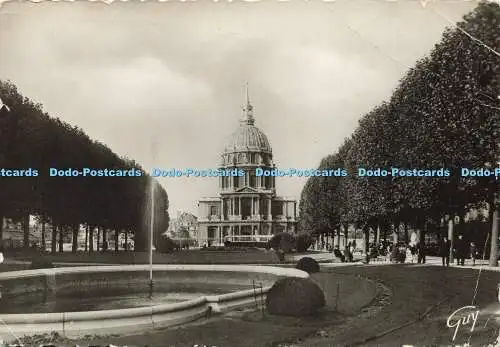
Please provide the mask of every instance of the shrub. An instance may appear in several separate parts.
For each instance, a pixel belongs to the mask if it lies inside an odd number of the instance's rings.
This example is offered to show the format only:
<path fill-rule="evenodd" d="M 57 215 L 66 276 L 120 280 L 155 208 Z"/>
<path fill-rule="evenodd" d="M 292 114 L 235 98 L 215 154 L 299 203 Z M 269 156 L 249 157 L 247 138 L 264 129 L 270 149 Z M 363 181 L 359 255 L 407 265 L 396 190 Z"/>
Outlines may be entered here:
<path fill-rule="evenodd" d="M 30 269 L 41 269 L 52 268 L 54 267 L 52 261 L 44 258 L 35 258 L 34 260 L 33 258 L 30 267 Z"/>
<path fill-rule="evenodd" d="M 296 246 L 297 252 L 305 252 L 310 248 L 313 243 L 313 239 L 311 235 L 304 233 L 303 234 L 299 234 L 296 239 Z"/>
<path fill-rule="evenodd" d="M 269 243 L 269 247 L 275 250 L 276 251 L 280 250 L 286 253 L 288 253 L 295 249 L 296 245 L 295 239 L 293 235 L 289 233 L 283 232 L 275 234 L 270 240 Z"/>
<path fill-rule="evenodd" d="M 180 249 L 180 245 L 169 237 L 160 236 L 157 241 L 156 244 L 156 250 L 162 253 L 170 253 L 174 251 L 174 250 L 178 250 Z"/>
<path fill-rule="evenodd" d="M 308 279 L 300 278 L 284 278 L 275 282 L 267 294 L 266 301 L 266 306 L 268 313 L 276 315 L 300 317 L 312 315 L 326 305 L 325 297 L 323 291 L 315 283 Z"/>
<path fill-rule="evenodd" d="M 317 261 L 312 258 L 308 257 L 302 257 L 298 262 L 296 266 L 297 269 L 304 271 L 308 273 L 316 273 L 320 271 L 320 267 Z"/>

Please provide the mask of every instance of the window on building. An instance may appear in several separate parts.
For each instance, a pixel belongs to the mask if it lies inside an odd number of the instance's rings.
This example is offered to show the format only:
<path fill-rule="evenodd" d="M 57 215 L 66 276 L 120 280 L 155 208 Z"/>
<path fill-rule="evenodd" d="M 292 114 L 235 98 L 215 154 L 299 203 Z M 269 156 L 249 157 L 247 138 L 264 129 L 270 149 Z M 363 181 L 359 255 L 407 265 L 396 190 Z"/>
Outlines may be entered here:
<path fill-rule="evenodd" d="M 283 214 L 282 207 L 282 202 L 280 201 L 273 201 L 271 207 L 271 212 L 272 216 L 282 215 Z"/>
<path fill-rule="evenodd" d="M 270 178 L 269 176 L 265 176 L 264 178 L 265 188 L 268 189 L 270 188 Z"/>
<path fill-rule="evenodd" d="M 256 178 L 255 173 L 250 173 L 250 180 L 249 184 L 251 188 L 252 186 L 254 189 L 257 185 L 256 182 Z"/>
<path fill-rule="evenodd" d="M 217 207 L 215 206 L 210 206 L 210 215 L 212 215 L 213 216 L 218 214 L 217 211 Z"/>

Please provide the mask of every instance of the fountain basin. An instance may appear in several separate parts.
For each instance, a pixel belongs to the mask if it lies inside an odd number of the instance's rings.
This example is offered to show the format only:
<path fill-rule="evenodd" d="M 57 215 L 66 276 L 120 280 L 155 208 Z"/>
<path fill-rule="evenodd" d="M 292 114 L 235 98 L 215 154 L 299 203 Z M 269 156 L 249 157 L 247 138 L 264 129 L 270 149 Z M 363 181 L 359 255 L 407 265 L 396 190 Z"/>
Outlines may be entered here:
<path fill-rule="evenodd" d="M 150 306 L 73 312 L 69 311 L 60 312 L 0 314 L 0 339 L 10 340 L 17 336 L 47 333 L 55 331 L 69 338 L 77 338 L 97 334 L 116 334 L 135 333 L 152 329 L 172 326 L 192 321 L 208 315 L 259 304 L 274 282 L 281 277 L 308 277 L 307 273 L 294 269 L 263 266 L 227 265 L 153 265 L 154 279 L 153 296 L 163 291 L 168 292 L 172 285 L 196 288 L 198 284 L 203 284 L 228 291 L 227 293 L 209 294 L 179 302 L 159 304 L 152 301 Z M 62 297 L 74 295 L 78 296 L 100 289 L 111 291 L 125 289 L 134 293 L 148 293 L 148 288 L 149 265 L 122 265 L 120 266 L 107 266 L 75 267 L 31 270 L 0 273 L 0 284 L 2 288 L 2 300 L 16 300 L 42 294 L 46 297 Z M 259 286 L 256 290 L 252 287 L 255 283 Z"/>

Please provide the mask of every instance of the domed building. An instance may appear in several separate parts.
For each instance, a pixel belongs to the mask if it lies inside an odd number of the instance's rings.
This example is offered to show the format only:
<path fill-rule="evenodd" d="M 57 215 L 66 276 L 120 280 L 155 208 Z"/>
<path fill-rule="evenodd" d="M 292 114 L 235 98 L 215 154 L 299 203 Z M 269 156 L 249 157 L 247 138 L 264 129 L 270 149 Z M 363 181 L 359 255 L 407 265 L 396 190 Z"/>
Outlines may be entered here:
<path fill-rule="evenodd" d="M 274 233 L 283 232 L 295 233 L 297 223 L 296 219 L 297 205 L 296 200 L 283 198 L 276 195 L 276 177 L 270 176 L 256 176 L 256 169 L 271 170 L 275 168 L 271 146 L 267 137 L 255 124 L 254 116 L 247 89 L 246 104 L 243 108 L 243 115 L 238 128 L 227 143 L 221 158 L 220 170 L 239 171 L 244 174 L 237 176 L 220 176 L 219 181 L 219 196 L 214 198 L 203 198 L 198 203 L 199 210 L 198 221 L 198 234 L 200 245 L 222 245 L 226 240 L 235 243 L 240 243 L 266 242 Z"/>

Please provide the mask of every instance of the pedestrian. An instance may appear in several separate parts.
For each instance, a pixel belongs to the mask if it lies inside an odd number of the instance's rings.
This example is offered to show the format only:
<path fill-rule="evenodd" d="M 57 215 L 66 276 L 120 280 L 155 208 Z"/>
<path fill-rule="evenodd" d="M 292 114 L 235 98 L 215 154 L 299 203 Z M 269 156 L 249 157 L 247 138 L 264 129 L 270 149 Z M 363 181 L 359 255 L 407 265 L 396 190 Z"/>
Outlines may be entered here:
<path fill-rule="evenodd" d="M 464 239 L 463 241 L 463 237 L 462 235 L 458 235 L 458 240 L 457 240 L 455 248 L 457 260 L 457 265 L 459 265 L 463 266 L 465 262 L 465 258 L 468 250 L 467 249 L 467 244 Z"/>
<path fill-rule="evenodd" d="M 474 242 L 471 242 L 470 245 L 470 253 L 473 267 L 474 265 L 475 267 L 475 263 L 477 255 L 477 248 Z"/>
<path fill-rule="evenodd" d="M 344 251 L 344 255 L 346 262 L 351 262 L 352 260 L 352 255 L 350 254 L 349 245 L 348 243 L 345 247 Z"/>
<path fill-rule="evenodd" d="M 417 243 L 417 249 L 418 263 L 421 264 L 425 264 L 426 260 L 426 258 L 425 251 L 426 253 L 425 246 L 425 242 L 421 242 Z"/>
<path fill-rule="evenodd" d="M 410 245 L 409 249 L 410 249 L 411 258 L 411 262 L 413 263 L 416 262 L 417 248 L 415 245 Z"/>
<path fill-rule="evenodd" d="M 442 266 L 449 266 L 451 242 L 446 238 L 448 237 L 443 237 L 439 244 L 439 254 L 442 260 Z"/>

